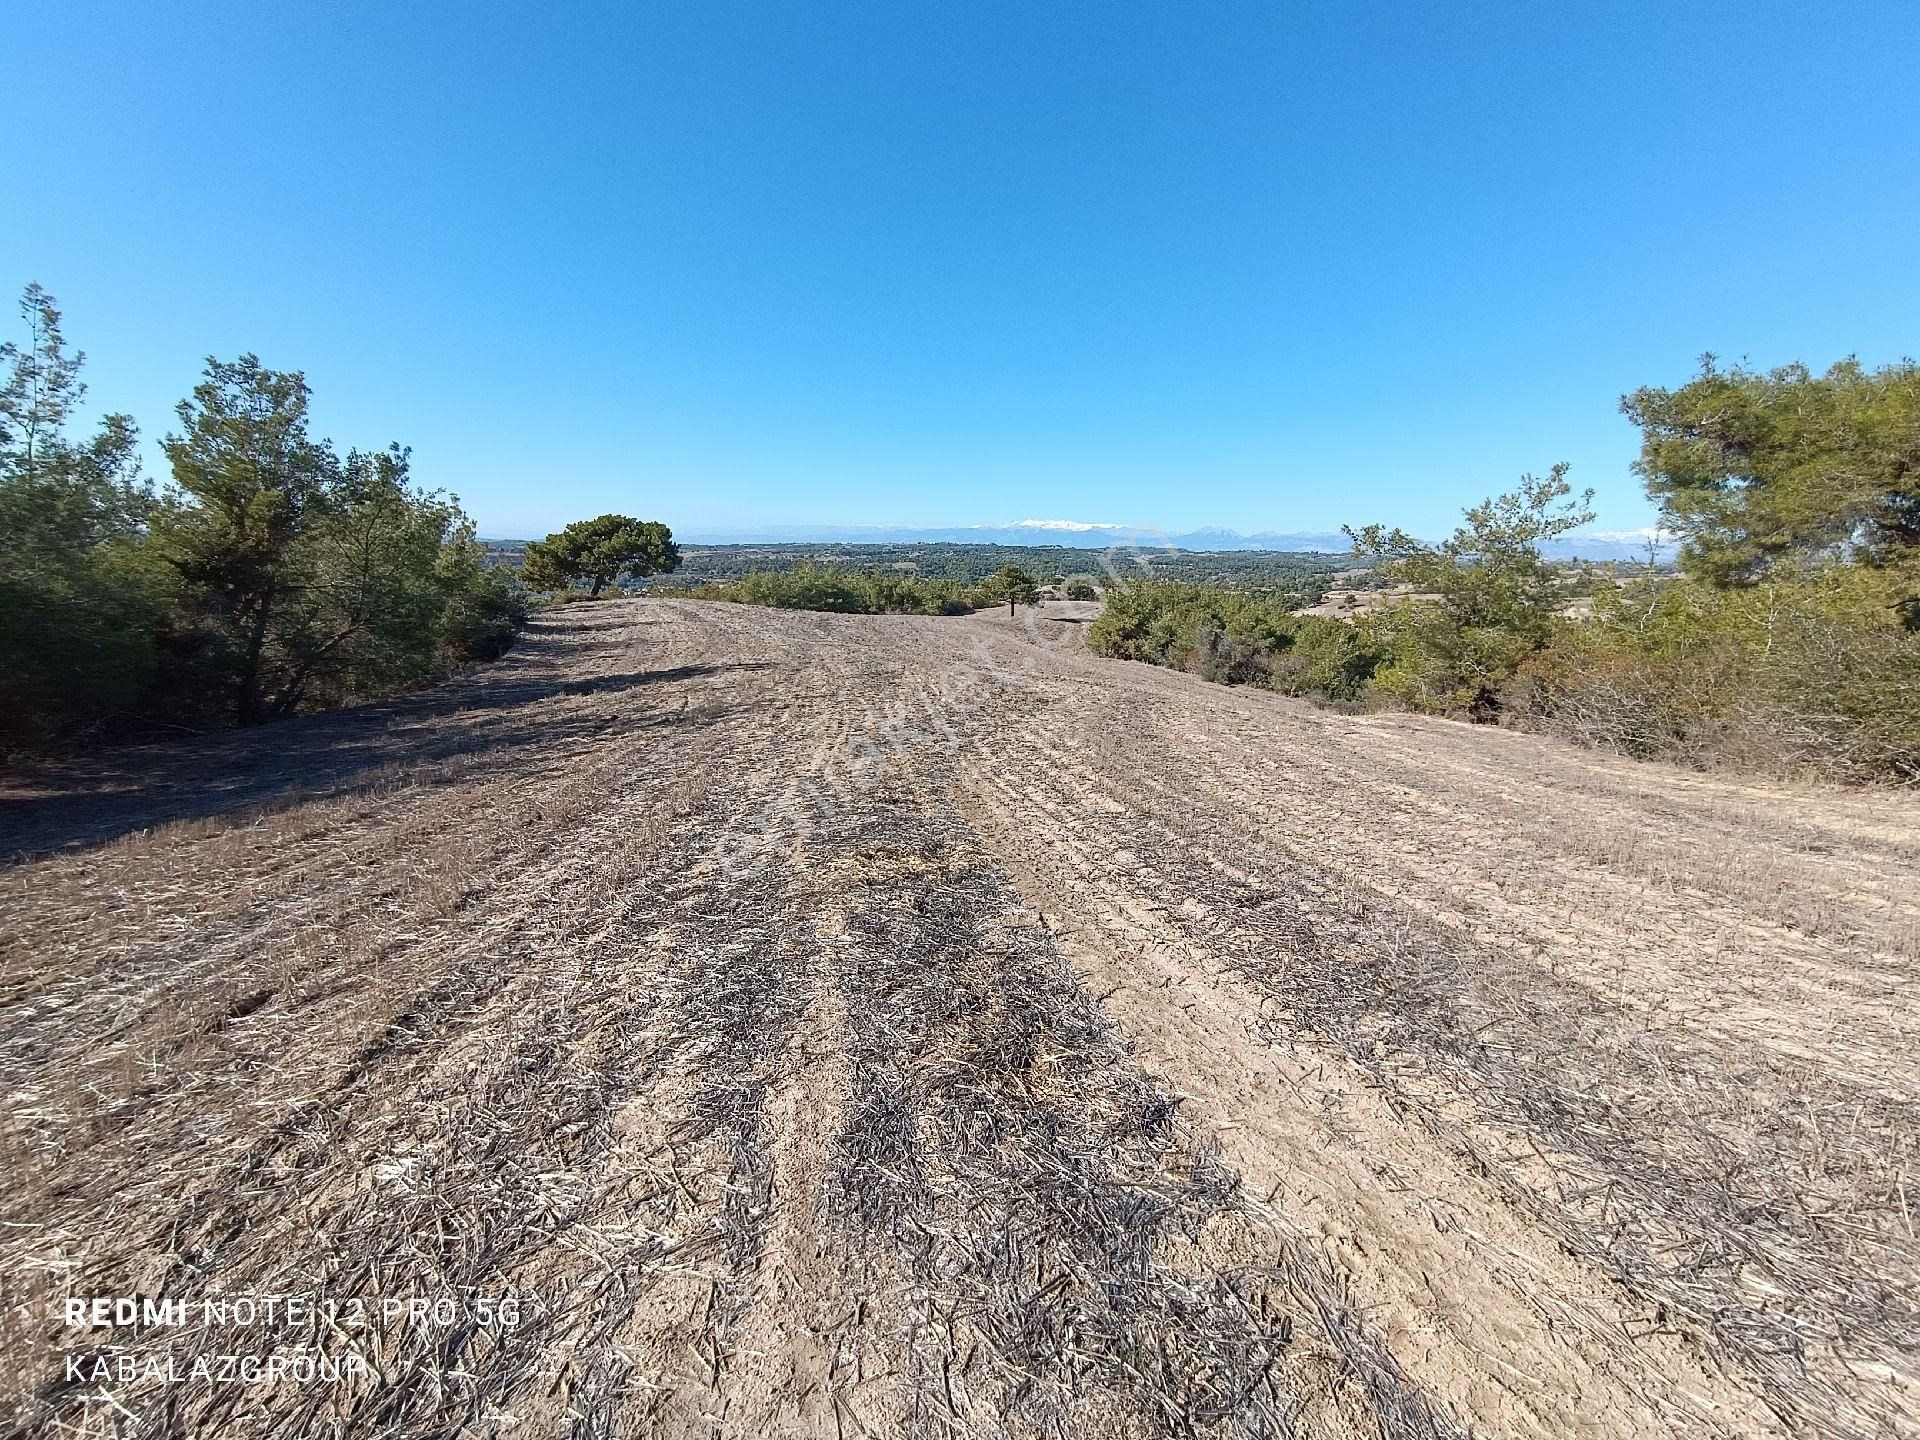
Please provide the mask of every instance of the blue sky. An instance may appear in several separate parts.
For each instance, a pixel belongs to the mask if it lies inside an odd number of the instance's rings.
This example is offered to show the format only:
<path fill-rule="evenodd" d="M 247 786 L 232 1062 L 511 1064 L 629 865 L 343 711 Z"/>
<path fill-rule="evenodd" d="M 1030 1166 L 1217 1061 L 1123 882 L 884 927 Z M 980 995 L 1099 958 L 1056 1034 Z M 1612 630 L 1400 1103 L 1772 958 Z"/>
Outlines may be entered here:
<path fill-rule="evenodd" d="M 1029 517 L 1298 531 L 1381 518 L 1436 535 L 1470 502 L 1563 458 L 1600 493 L 1601 526 L 1628 530 L 1653 518 L 1627 468 L 1637 447 L 1616 400 L 1636 384 L 1682 382 L 1703 350 L 1758 362 L 1899 359 L 1920 336 L 1920 113 L 1912 90 L 1920 11 L 1911 1 L 1550 4 L 813 3 L 163 5 L 62 2 L 0 6 L 0 121 L 10 142 L 0 218 L 0 285 L 40 281 L 60 298 L 99 406 L 130 410 L 157 441 L 207 355 L 247 351 L 310 376 L 319 429 L 343 445 L 412 444 L 419 478 L 458 491 L 487 534 L 533 533 L 612 508 L 695 530 L 759 523 L 989 524 Z"/>

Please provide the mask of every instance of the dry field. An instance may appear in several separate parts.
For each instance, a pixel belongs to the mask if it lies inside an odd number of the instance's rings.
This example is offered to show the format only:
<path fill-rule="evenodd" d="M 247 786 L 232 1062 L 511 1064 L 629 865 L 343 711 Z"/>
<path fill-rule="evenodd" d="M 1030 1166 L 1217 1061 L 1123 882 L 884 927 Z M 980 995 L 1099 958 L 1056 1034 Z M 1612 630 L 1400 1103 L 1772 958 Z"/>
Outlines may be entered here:
<path fill-rule="evenodd" d="M 1920 1052 L 1910 979 L 1920 962 L 1920 807 L 1911 795 L 1794 791 L 1637 767 L 1512 734 L 1404 717 L 1351 717 L 1083 654 L 1077 619 L 849 617 L 624 600 L 547 614 L 509 658 L 428 695 L 234 736 L 158 747 L 0 792 L 4 1095 L 0 1230 L 10 1430 L 27 1435 L 217 1436 L 1920 1436 Z M 164 1361 L 322 1353 L 338 1380 L 169 1381 Z M 63 1298 L 138 1294 L 193 1303 L 185 1324 L 70 1328 Z M 316 1302 L 262 1317 L 200 1304 L 250 1295 Z M 441 1298 L 440 1317 L 383 1308 Z"/>

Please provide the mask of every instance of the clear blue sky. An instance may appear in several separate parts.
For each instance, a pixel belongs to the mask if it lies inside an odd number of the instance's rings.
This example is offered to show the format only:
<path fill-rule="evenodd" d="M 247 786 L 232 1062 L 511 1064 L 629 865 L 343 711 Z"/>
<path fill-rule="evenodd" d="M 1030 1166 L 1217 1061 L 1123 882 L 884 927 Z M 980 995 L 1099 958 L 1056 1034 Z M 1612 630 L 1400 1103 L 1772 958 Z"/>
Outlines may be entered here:
<path fill-rule="evenodd" d="M 0 283 L 42 282 L 60 298 L 99 405 L 132 411 L 155 441 L 207 355 L 245 352 L 309 375 L 320 429 L 343 445 L 412 444 L 420 478 L 458 491 L 488 534 L 530 533 L 611 508 L 695 529 L 749 522 L 993 523 L 1031 517 L 1309 531 L 1376 517 L 1442 533 L 1462 505 L 1562 458 L 1599 491 L 1604 528 L 1647 523 L 1618 394 L 1641 383 L 1679 383 L 1704 350 L 1763 363 L 1898 359 L 1920 338 L 1920 6 L 1908 0 L 1807 3 L 1062 3 L 905 0 L 581 5 L 20 2 L 0 7 L 6 177 L 0 189 Z"/>

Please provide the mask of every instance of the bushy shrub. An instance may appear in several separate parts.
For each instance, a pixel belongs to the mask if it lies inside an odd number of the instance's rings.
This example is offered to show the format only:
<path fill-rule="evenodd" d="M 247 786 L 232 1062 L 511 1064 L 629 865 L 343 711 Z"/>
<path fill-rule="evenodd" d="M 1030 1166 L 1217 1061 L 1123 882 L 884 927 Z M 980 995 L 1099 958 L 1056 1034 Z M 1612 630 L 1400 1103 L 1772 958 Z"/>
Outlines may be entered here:
<path fill-rule="evenodd" d="M 1214 586 L 1144 579 L 1123 582 L 1109 588 L 1103 612 L 1089 628 L 1088 645 L 1095 653 L 1178 668 L 1222 683 L 1259 685 L 1289 693 L 1343 701 L 1356 699 L 1381 658 L 1380 651 L 1350 625 L 1329 618 L 1293 615 L 1287 599 Z"/>
<path fill-rule="evenodd" d="M 1524 659 L 1545 644 L 1554 630 L 1563 598 L 1558 574 L 1542 555 L 1541 544 L 1591 521 L 1591 489 L 1575 498 L 1563 462 L 1543 477 L 1523 476 L 1517 489 L 1467 509 L 1461 526 L 1436 547 L 1376 524 L 1348 531 L 1358 553 L 1375 559 L 1375 573 L 1416 593 L 1367 616 L 1360 624 L 1368 642 L 1388 657 L 1368 684 L 1369 700 L 1428 712 L 1492 719 L 1500 712 L 1502 688 Z"/>
<path fill-rule="evenodd" d="M 883 572 L 866 574 L 860 590 L 865 613 L 899 613 L 929 615 L 950 615 L 967 613 L 972 607 L 965 588 L 953 581 L 917 578 Z"/>
<path fill-rule="evenodd" d="M 1521 666 L 1508 695 L 1520 720 L 1574 740 L 1636 757 L 1666 759 L 1699 766 L 1854 780 L 1920 781 L 1920 635 L 1902 625 L 1889 578 L 1866 567 L 1825 567 L 1809 571 L 1780 570 L 1770 584 L 1726 589 L 1701 580 L 1642 581 L 1601 591 L 1590 623 L 1563 627 L 1552 643 Z"/>
<path fill-rule="evenodd" d="M 1549 564 L 1541 547 L 1591 520 L 1590 491 L 1574 496 L 1563 464 L 1467 511 L 1464 524 L 1437 546 L 1376 524 L 1349 531 L 1358 554 L 1372 558 L 1372 580 L 1400 587 L 1400 597 L 1353 625 L 1293 615 L 1274 600 L 1212 587 L 1141 581 L 1115 587 L 1088 640 L 1095 652 L 1179 667 L 1215 680 L 1532 726 L 1629 755 L 1842 780 L 1920 782 L 1920 368 L 1907 361 L 1872 372 L 1849 360 L 1817 376 L 1805 366 L 1723 371 L 1708 360 L 1697 378 L 1676 390 L 1641 389 L 1622 403 L 1644 435 L 1638 469 L 1669 533 L 1681 537 L 1680 575 L 1651 573 L 1625 586 Z M 1573 589 L 1593 591 L 1592 617 L 1575 620 L 1562 613 Z"/>
<path fill-rule="evenodd" d="M 444 601 L 439 621 L 438 662 L 442 668 L 499 658 L 511 647 L 526 623 L 530 608 L 528 594 L 509 573 L 485 567 L 484 548 L 473 539 L 470 525 L 442 549 L 438 578 Z"/>
<path fill-rule="evenodd" d="M 1490 718 L 1498 711 L 1501 687 L 1541 642 L 1541 635 L 1492 625 L 1469 625 L 1435 601 L 1404 599 L 1361 617 L 1357 624 L 1364 645 L 1384 658 L 1367 682 L 1367 699 L 1375 706 L 1410 709 L 1428 713 Z"/>
<path fill-rule="evenodd" d="M 1369 635 L 1348 622 L 1324 616 L 1294 616 L 1290 644 L 1271 659 L 1269 685 L 1285 693 L 1315 697 L 1341 702 L 1358 701 L 1387 656 Z"/>

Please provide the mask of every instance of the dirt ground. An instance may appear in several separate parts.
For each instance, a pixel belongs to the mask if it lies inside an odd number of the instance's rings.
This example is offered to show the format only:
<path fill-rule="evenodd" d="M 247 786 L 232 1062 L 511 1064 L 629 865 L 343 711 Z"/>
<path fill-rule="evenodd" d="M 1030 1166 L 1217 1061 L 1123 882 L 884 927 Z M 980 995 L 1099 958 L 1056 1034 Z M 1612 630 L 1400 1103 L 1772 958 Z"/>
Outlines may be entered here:
<path fill-rule="evenodd" d="M 12 1433 L 144 1436 L 1920 1436 L 1920 1048 L 1910 979 L 1920 962 L 1920 807 L 1911 796 L 1754 786 L 1611 760 L 1517 734 L 1400 716 L 1352 717 L 1083 653 L 1085 606 L 954 619 L 835 616 L 641 599 L 550 612 L 510 656 L 427 695 L 29 777 L 0 792 L 0 1080 L 0 1264 Z M 138 1296 L 188 1305 L 114 1326 L 68 1322 L 66 1298 Z M 222 1356 L 324 1369 L 194 1373 Z"/>

